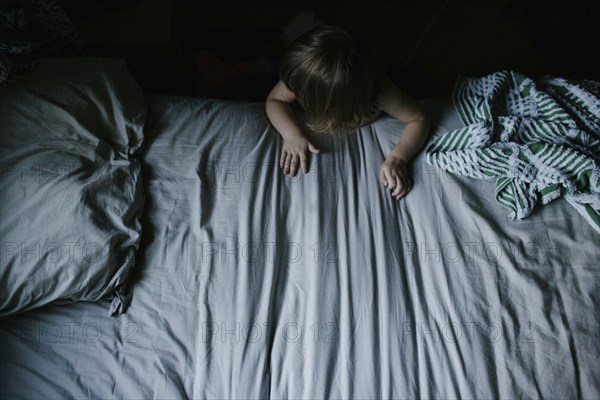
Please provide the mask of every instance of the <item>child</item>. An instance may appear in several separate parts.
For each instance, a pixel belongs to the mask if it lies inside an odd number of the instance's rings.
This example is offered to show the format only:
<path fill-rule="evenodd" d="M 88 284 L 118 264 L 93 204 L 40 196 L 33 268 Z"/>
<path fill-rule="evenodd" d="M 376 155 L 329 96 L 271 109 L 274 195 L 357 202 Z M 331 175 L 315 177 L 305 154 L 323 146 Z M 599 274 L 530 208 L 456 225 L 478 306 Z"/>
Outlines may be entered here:
<path fill-rule="evenodd" d="M 308 172 L 308 152 L 319 153 L 319 149 L 306 138 L 295 119 L 290 104 L 295 101 L 304 109 L 308 118 L 308 126 L 313 132 L 337 135 L 342 132 L 348 132 L 375 120 L 383 111 L 402 121 L 406 126 L 399 142 L 390 152 L 379 171 L 379 180 L 391 191 L 391 195 L 398 201 L 411 190 L 411 182 L 407 170 L 407 164 L 422 147 L 427 137 L 429 123 L 424 111 L 415 100 L 399 90 L 393 83 L 378 70 L 366 45 L 358 36 L 344 29 L 327 25 L 320 25 L 297 39 L 284 54 L 280 72 L 280 80 L 271 91 L 266 102 L 266 113 L 272 124 L 284 139 L 280 163 L 285 175 L 295 176 L 300 165 L 304 173 Z"/>

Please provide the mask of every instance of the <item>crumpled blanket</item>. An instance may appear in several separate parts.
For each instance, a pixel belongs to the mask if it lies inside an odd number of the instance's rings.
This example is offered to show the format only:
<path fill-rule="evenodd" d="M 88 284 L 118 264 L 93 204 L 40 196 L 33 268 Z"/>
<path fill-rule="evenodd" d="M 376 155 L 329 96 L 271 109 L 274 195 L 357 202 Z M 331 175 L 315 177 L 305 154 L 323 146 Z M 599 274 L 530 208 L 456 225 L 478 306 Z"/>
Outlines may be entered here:
<path fill-rule="evenodd" d="M 592 81 L 574 81 L 546 76 L 537 82 L 521 74 L 509 71 L 502 71 L 480 78 L 463 78 L 458 81 L 453 94 L 455 106 L 465 126 L 435 137 L 425 150 L 428 163 L 450 172 L 487 180 L 496 180 L 496 201 L 509 209 L 509 219 L 525 219 L 538 203 L 546 204 L 562 195 L 600 234 L 600 83 Z"/>

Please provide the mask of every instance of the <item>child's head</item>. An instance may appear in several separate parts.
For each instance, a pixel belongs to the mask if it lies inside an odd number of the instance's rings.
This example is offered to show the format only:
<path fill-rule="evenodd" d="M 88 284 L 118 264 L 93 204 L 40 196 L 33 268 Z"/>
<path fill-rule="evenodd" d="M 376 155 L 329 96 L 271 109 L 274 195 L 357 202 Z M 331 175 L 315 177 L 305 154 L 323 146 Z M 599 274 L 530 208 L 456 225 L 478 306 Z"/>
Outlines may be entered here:
<path fill-rule="evenodd" d="M 283 57 L 280 74 L 283 82 L 296 96 L 298 102 L 305 110 L 309 119 L 309 128 L 316 132 L 338 133 L 340 131 L 358 127 L 363 117 L 373 114 L 377 91 L 375 83 L 375 69 L 372 55 L 363 41 L 356 34 L 344 29 L 327 25 L 321 25 L 303 35 L 290 45 Z"/>

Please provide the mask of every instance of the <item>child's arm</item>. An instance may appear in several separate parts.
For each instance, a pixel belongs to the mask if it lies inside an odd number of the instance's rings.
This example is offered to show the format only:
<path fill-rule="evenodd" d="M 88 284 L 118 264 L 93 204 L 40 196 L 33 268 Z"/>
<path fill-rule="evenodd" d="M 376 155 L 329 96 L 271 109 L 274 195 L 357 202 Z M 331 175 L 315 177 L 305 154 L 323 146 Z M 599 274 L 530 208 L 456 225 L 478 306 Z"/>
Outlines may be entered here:
<path fill-rule="evenodd" d="M 294 93 L 290 91 L 282 81 L 279 81 L 270 92 L 266 101 L 266 112 L 269 119 L 275 128 L 280 134 L 284 140 L 280 161 L 280 166 L 286 175 L 289 173 L 295 177 L 299 165 L 305 173 L 308 173 L 308 165 L 307 150 L 313 153 L 319 153 L 320 150 L 315 147 L 303 134 L 294 117 L 290 104 L 296 100 Z"/>
<path fill-rule="evenodd" d="M 384 185 L 393 190 L 392 195 L 398 200 L 406 195 L 411 189 L 412 185 L 407 171 L 406 166 L 423 146 L 427 138 L 429 129 L 429 120 L 424 110 L 414 99 L 402 92 L 387 77 L 382 79 L 382 85 L 381 92 L 377 100 L 380 109 L 403 122 L 405 126 L 399 142 L 390 152 L 383 164 L 380 171 L 380 180 Z"/>

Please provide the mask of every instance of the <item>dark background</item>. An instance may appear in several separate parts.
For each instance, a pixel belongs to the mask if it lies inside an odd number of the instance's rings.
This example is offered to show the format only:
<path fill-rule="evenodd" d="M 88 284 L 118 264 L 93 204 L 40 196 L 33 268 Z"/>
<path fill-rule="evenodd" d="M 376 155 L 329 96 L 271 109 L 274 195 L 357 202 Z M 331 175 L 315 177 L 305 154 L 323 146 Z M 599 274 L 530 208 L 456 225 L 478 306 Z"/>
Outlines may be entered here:
<path fill-rule="evenodd" d="M 312 12 L 317 19 L 329 23 L 351 26 L 363 34 L 384 68 L 400 87 L 418 98 L 449 95 L 458 76 L 463 75 L 477 76 L 505 69 L 515 70 L 535 78 L 547 74 L 570 78 L 600 80 L 600 0 L 559 0 L 473 0 L 387 1 L 375 0 L 356 2 L 338 0 L 329 1 L 151 0 L 116 2 L 88 16 L 76 15 L 72 18 L 96 54 L 121 56 L 126 58 L 132 72 L 147 92 L 258 101 L 264 100 L 270 88 L 277 80 L 277 62 L 283 48 L 281 34 L 284 27 L 300 12 Z"/>

